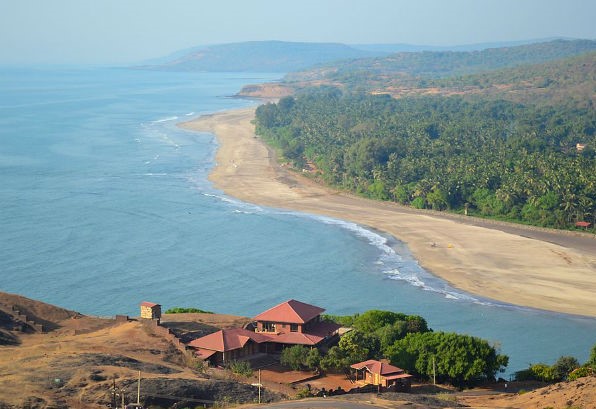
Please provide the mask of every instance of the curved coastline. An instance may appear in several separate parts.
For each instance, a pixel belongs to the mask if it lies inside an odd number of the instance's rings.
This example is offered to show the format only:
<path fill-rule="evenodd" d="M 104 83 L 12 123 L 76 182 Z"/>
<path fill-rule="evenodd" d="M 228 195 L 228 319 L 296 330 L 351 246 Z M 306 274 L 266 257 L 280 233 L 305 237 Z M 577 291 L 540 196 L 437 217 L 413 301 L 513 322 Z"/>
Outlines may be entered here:
<path fill-rule="evenodd" d="M 455 215 L 423 212 L 389 203 L 375 201 L 354 196 L 325 187 L 278 164 L 273 152 L 255 135 L 251 121 L 254 117 L 254 107 L 220 112 L 203 116 L 178 125 L 187 130 L 213 133 L 219 141 L 215 167 L 209 177 L 216 187 L 229 195 L 250 203 L 320 215 L 350 221 L 389 234 L 404 243 L 423 268 L 446 281 L 455 288 L 480 297 L 507 304 L 581 316 L 596 317 L 596 241 L 591 237 L 577 236 L 540 230 L 535 231 L 508 224 L 498 224 L 473 218 L 463 219 Z"/>

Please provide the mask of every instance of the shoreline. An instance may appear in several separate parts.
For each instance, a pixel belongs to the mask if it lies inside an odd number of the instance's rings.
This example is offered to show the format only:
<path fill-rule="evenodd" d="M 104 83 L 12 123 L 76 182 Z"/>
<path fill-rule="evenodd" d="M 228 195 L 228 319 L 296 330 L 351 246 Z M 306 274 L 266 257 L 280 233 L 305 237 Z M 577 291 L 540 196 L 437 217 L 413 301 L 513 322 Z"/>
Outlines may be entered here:
<path fill-rule="evenodd" d="M 252 123 L 255 107 L 213 113 L 178 125 L 183 129 L 214 134 L 219 142 L 216 158 L 216 165 L 208 177 L 215 187 L 233 197 L 254 204 L 330 217 L 355 223 L 394 237 L 405 245 L 413 256 L 426 271 L 448 282 L 450 286 L 479 297 L 507 304 L 580 316 L 596 317 L 596 249 L 596 241 L 593 237 L 555 232 L 457 215 L 419 211 L 388 202 L 380 202 L 358 197 L 323 186 L 278 164 L 274 153 L 255 135 Z"/>

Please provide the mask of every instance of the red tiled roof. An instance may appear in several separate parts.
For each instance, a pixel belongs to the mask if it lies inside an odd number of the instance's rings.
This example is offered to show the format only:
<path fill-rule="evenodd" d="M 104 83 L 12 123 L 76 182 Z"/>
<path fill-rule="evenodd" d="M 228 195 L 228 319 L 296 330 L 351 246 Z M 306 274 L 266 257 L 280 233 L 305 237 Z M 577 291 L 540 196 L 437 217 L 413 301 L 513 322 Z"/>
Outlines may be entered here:
<path fill-rule="evenodd" d="M 269 340 L 276 343 L 297 345 L 296 344 L 313 346 L 317 344 L 325 338 L 320 336 L 315 335 L 296 332 L 286 333 L 277 335 L 273 334 L 268 336 Z"/>
<path fill-rule="evenodd" d="M 254 320 L 259 321 L 265 321 L 300 324 L 303 324 L 308 322 L 325 311 L 323 308 L 300 302 L 292 299 L 269 309 L 255 317 Z"/>
<path fill-rule="evenodd" d="M 243 348 L 249 340 L 259 343 L 268 341 L 270 339 L 262 334 L 239 328 L 234 328 L 232 329 L 224 329 L 197 339 L 191 341 L 188 345 L 194 348 L 221 352 L 225 352 Z"/>
<path fill-rule="evenodd" d="M 160 306 L 160 304 L 153 303 L 151 302 L 144 301 L 139 305 L 142 306 L 148 307 L 152 308 L 156 306 Z"/>
<path fill-rule="evenodd" d="M 195 355 L 199 358 L 203 360 L 205 360 L 217 353 L 217 351 L 207 350 L 202 349 L 198 349 L 195 351 Z"/>
<path fill-rule="evenodd" d="M 365 368 L 371 373 L 381 375 L 386 377 L 391 376 L 393 377 L 397 375 L 404 375 L 405 371 L 402 369 L 391 365 L 386 363 L 375 360 L 369 360 L 351 365 L 351 368 L 358 370 L 361 370 Z"/>
<path fill-rule="evenodd" d="M 413 375 L 402 373 L 403 374 L 398 374 L 394 375 L 384 376 L 386 380 L 390 380 L 401 379 L 409 378 L 413 377 Z"/>

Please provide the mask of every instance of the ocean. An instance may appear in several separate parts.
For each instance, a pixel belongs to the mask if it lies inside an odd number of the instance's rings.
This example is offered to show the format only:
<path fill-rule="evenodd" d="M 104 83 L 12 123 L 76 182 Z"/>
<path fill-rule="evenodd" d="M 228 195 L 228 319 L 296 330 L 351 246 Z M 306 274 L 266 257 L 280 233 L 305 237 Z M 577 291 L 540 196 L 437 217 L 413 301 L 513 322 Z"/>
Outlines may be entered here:
<path fill-rule="evenodd" d="M 351 314 L 375 308 L 422 315 L 434 330 L 453 331 L 482 337 L 498 345 L 511 359 L 506 375 L 540 361 L 551 365 L 559 356 L 570 355 L 584 362 L 596 340 L 596 319 L 540 311 L 498 303 L 458 291 L 422 269 L 402 243 L 351 223 L 244 203 L 221 193 L 206 178 L 213 165 L 217 143 L 213 135 L 180 130 L 175 124 L 203 114 L 253 105 L 258 102 L 230 97 L 245 84 L 276 80 L 280 74 L 212 73 L 171 73 L 112 68 L 67 67 L 55 68 L 4 68 L 0 70 L 0 289 L 92 315 L 111 316 L 118 314 L 138 315 L 138 304 L 144 300 L 160 303 L 164 307 L 195 307 L 223 313 L 251 316 L 290 298 L 325 307 L 330 314 Z"/>

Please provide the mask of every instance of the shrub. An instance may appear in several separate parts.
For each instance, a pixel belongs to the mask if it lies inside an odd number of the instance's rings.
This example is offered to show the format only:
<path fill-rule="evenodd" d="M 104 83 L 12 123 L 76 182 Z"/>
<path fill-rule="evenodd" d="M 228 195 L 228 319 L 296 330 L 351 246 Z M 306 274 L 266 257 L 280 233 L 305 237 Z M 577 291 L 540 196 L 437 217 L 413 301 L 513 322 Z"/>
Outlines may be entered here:
<path fill-rule="evenodd" d="M 571 356 L 561 356 L 556 362 L 553 366 L 554 373 L 557 380 L 563 380 L 567 379 L 569 374 L 576 369 L 580 367 L 579 363 L 577 359 Z"/>
<path fill-rule="evenodd" d="M 309 352 L 307 348 L 301 345 L 295 345 L 291 347 L 287 348 L 282 351 L 280 361 L 282 365 L 289 367 L 294 370 L 300 370 L 304 366 L 306 366 L 306 362 Z"/>
<path fill-rule="evenodd" d="M 572 381 L 583 377 L 590 376 L 595 376 L 596 374 L 596 373 L 593 368 L 590 367 L 586 365 L 584 366 L 576 369 L 569 374 L 567 380 Z"/>
<path fill-rule="evenodd" d="M 188 313 L 200 313 L 213 314 L 213 312 L 209 311 L 202 310 L 197 308 L 189 307 L 174 307 L 165 311 L 164 314 Z"/>
<path fill-rule="evenodd" d="M 246 377 L 252 376 L 253 372 L 249 362 L 245 361 L 231 361 L 228 365 L 228 369 L 234 374 Z"/>
<path fill-rule="evenodd" d="M 518 381 L 522 381 L 533 380 L 545 382 L 552 382 L 556 380 L 556 376 L 554 368 L 548 365 L 541 363 L 532 365 L 527 369 L 519 371 L 515 373 L 515 379 Z"/>
<path fill-rule="evenodd" d="M 314 396 L 308 388 L 304 388 L 299 391 L 296 396 L 297 399 L 302 399 Z"/>

